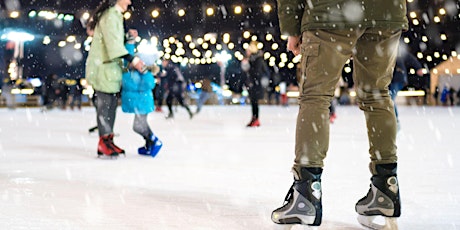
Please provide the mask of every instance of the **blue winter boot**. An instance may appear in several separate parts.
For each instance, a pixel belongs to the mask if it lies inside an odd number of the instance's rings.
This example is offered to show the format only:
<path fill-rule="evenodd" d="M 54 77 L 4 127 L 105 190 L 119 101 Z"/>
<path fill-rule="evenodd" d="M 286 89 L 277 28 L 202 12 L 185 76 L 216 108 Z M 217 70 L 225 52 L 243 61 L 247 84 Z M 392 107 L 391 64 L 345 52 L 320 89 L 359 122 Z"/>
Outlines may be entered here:
<path fill-rule="evenodd" d="M 143 155 L 154 157 L 155 157 L 160 150 L 163 144 L 162 143 L 157 137 L 152 135 L 149 139 L 146 139 L 146 145 L 138 149 L 138 154 Z"/>

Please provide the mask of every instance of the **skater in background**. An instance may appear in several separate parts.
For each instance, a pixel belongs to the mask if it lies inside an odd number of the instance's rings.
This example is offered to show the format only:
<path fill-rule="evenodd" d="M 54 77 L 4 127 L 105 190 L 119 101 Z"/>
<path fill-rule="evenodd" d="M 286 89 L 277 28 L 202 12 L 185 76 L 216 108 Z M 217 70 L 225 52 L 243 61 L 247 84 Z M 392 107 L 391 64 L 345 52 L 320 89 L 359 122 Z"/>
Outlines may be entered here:
<path fill-rule="evenodd" d="M 395 66 L 392 80 L 389 86 L 390 94 L 392 100 L 393 100 L 398 129 L 400 129 L 400 125 L 397 107 L 395 100 L 398 93 L 401 90 L 407 85 L 408 81 L 408 75 L 410 68 L 414 69 L 417 76 L 422 77 L 423 75 L 423 68 L 422 64 L 418 61 L 416 57 L 409 52 L 408 52 L 407 48 L 400 43 L 401 45 L 399 48 Z"/>
<path fill-rule="evenodd" d="M 252 41 L 246 50 L 246 58 L 242 60 L 241 65 L 242 69 L 246 74 L 245 85 L 248 91 L 252 110 L 252 116 L 250 121 L 247 125 L 247 127 L 256 127 L 260 126 L 259 115 L 259 102 L 264 96 L 264 89 L 261 83 L 262 77 L 267 77 L 271 74 L 265 62 L 261 52 L 257 46 L 257 42 Z"/>
<path fill-rule="evenodd" d="M 167 96 L 166 100 L 169 112 L 167 119 L 174 118 L 174 115 L 172 107 L 174 98 L 179 104 L 186 109 L 189 115 L 190 119 L 192 119 L 193 115 L 189 107 L 186 103 L 184 99 L 184 83 L 185 79 L 177 66 L 176 66 L 165 58 L 162 62 L 163 71 L 162 71 L 165 81 L 166 79 Z"/>
<path fill-rule="evenodd" d="M 131 0 L 103 0 L 97 8 L 92 14 L 88 23 L 89 34 L 93 34 L 93 39 L 86 63 L 86 78 L 95 91 L 97 97 L 96 104 L 98 129 L 100 138 L 99 141 L 97 151 L 99 157 L 115 157 L 126 152 L 122 149 L 113 143 L 113 139 L 114 135 L 113 130 L 118 102 L 117 95 L 120 91 L 122 76 L 122 60 L 128 62 L 130 67 L 142 72 L 144 69 L 144 64 L 142 60 L 129 54 L 124 45 L 125 32 L 123 26 L 123 14 L 131 3 Z"/>
<path fill-rule="evenodd" d="M 155 157 L 160 150 L 163 144 L 153 132 L 148 124 L 147 119 L 148 114 L 154 111 L 154 101 L 153 90 L 155 87 L 155 79 L 151 71 L 148 70 L 144 73 L 134 70 L 130 70 L 127 72 L 123 73 L 122 81 L 121 100 L 122 111 L 126 113 L 134 113 L 133 131 L 142 136 L 146 144 L 138 149 L 138 154 Z M 131 55 L 134 55 L 136 46 L 135 39 L 138 35 L 137 29 L 130 29 L 127 34 L 126 48 Z M 158 73 L 160 67 L 153 65 L 147 68 L 151 69 Z"/>
<path fill-rule="evenodd" d="M 368 131 L 370 163 L 369 168 L 372 175 L 370 188 L 365 196 L 356 203 L 355 210 L 359 214 L 358 219 L 361 224 L 368 226 L 372 224 L 377 225 L 371 216 L 383 216 L 387 220 L 385 228 L 396 225 L 394 217 L 400 217 L 400 198 L 397 174 L 396 134 L 397 130 L 396 118 L 388 87 L 391 81 L 397 54 L 398 45 L 402 30 L 408 28 L 408 21 L 406 17 L 406 0 L 400 0 L 390 3 L 386 1 L 373 1 L 367 0 L 351 3 L 346 1 L 314 1 L 304 5 L 302 0 L 278 0 L 278 11 L 281 33 L 288 35 L 287 48 L 295 55 L 302 54 L 301 71 L 299 82 L 299 109 L 296 127 L 295 159 L 293 167 L 294 181 L 287 195 L 283 206 L 273 211 L 272 220 L 279 224 L 298 224 L 320 226 L 322 219 L 322 200 L 321 177 L 329 144 L 329 107 L 342 69 L 347 60 L 352 56 L 355 84 L 359 108 L 364 112 Z M 354 166 L 344 163 L 344 170 L 352 170 Z M 350 10 L 341 10 L 353 8 L 353 14 L 349 14 Z"/>

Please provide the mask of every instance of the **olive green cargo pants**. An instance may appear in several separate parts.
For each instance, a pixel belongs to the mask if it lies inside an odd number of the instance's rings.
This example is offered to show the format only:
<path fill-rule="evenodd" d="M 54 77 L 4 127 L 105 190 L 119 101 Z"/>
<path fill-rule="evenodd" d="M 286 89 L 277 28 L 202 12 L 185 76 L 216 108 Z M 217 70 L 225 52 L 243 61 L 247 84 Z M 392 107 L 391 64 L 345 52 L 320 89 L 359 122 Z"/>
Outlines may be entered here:
<path fill-rule="evenodd" d="M 329 145 L 329 107 L 334 94 L 335 88 L 341 74 L 343 66 L 349 58 L 353 57 L 353 74 L 359 107 L 365 114 L 370 149 L 371 167 L 376 164 L 395 163 L 397 159 L 396 152 L 396 135 L 397 129 L 393 103 L 389 95 L 388 86 L 391 81 L 397 53 L 401 32 L 387 29 L 367 28 L 369 29 L 343 30 L 312 30 L 303 33 L 302 37 L 301 52 L 302 56 L 301 65 L 301 76 L 299 80 L 299 110 L 296 127 L 296 138 L 294 170 L 299 172 L 300 167 L 322 167 Z M 349 124 L 351 127 L 356 124 Z"/>

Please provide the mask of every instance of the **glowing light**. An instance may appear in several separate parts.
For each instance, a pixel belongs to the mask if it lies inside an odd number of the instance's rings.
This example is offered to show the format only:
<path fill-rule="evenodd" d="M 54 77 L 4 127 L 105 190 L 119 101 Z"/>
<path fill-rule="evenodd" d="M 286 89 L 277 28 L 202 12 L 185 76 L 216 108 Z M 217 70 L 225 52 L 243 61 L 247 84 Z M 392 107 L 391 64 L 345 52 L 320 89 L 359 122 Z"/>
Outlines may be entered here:
<path fill-rule="evenodd" d="M 189 44 L 189 48 L 191 49 L 195 49 L 196 48 L 196 44 L 192 42 L 190 43 Z"/>
<path fill-rule="evenodd" d="M 159 17 L 160 13 L 159 10 L 155 9 L 156 10 L 152 10 L 151 14 L 153 18 L 155 18 Z"/>
<path fill-rule="evenodd" d="M 192 36 L 188 34 L 184 37 L 185 41 L 190 42 L 192 41 Z"/>
<path fill-rule="evenodd" d="M 230 34 L 229 33 L 225 33 L 224 35 L 223 33 L 223 42 L 227 44 L 230 42 Z"/>
<path fill-rule="evenodd" d="M 178 16 L 181 17 L 185 16 L 185 10 L 184 9 L 180 9 L 179 11 L 178 9 Z"/>
<path fill-rule="evenodd" d="M 409 16 L 412 18 L 416 18 L 417 16 L 416 12 L 412 11 L 413 12 L 410 12 Z"/>
<path fill-rule="evenodd" d="M 34 40 L 35 36 L 26 32 L 11 31 L 4 34 L 2 34 L 0 38 L 3 40 L 7 40 L 23 42 L 30 41 Z"/>
<path fill-rule="evenodd" d="M 62 47 L 66 46 L 67 42 L 66 44 L 66 41 L 60 41 L 58 44 L 59 47 Z"/>
<path fill-rule="evenodd" d="M 246 32 L 243 32 L 243 37 L 246 39 L 250 37 L 251 35 L 252 34 L 248 31 L 244 31 Z"/>
<path fill-rule="evenodd" d="M 439 58 L 440 57 L 440 53 L 438 52 L 434 52 L 434 56 L 435 58 Z"/>
<path fill-rule="evenodd" d="M 263 49 L 264 45 L 263 43 L 259 42 L 257 45 L 257 47 L 259 50 Z"/>
<path fill-rule="evenodd" d="M 43 39 L 43 42 L 41 42 L 45 45 L 46 45 L 50 44 L 51 40 L 49 36 L 45 36 Z"/>
<path fill-rule="evenodd" d="M 37 16 L 37 12 L 33 10 L 29 12 L 28 16 L 31 18 L 36 17 Z"/>
<path fill-rule="evenodd" d="M 273 35 L 268 33 L 268 35 L 267 33 L 265 37 L 266 41 L 269 41 L 273 39 Z"/>
<path fill-rule="evenodd" d="M 444 8 L 440 8 L 439 11 L 440 16 L 441 15 L 445 15 L 446 14 L 446 10 Z"/>
<path fill-rule="evenodd" d="M 412 22 L 414 25 L 419 25 L 419 21 L 417 19 L 413 19 Z"/>
<path fill-rule="evenodd" d="M 406 38 L 405 36 L 404 41 L 406 44 L 410 43 L 410 40 L 407 36 Z"/>
<path fill-rule="evenodd" d="M 277 43 L 273 43 L 271 47 L 273 51 L 274 50 L 276 50 L 280 47 L 279 46 Z"/>
<path fill-rule="evenodd" d="M 210 7 L 206 9 L 206 13 L 209 17 L 210 16 L 214 15 L 215 11 L 214 12 L 214 8 Z"/>
<path fill-rule="evenodd" d="M 229 47 L 227 48 L 231 50 L 235 48 L 235 44 L 234 43 L 230 43 L 226 46 Z"/>
<path fill-rule="evenodd" d="M 451 54 L 451 56 L 455 57 L 459 56 L 458 55 L 456 51 L 452 51 Z"/>
<path fill-rule="evenodd" d="M 67 42 L 75 42 L 76 41 L 76 37 L 72 35 L 69 35 L 66 39 Z"/>
<path fill-rule="evenodd" d="M 218 53 L 215 55 L 218 62 L 219 61 L 225 63 L 226 63 L 230 60 L 232 56 L 225 51 L 220 52 L 222 53 Z"/>
<path fill-rule="evenodd" d="M 447 40 L 447 38 L 446 34 L 441 34 L 440 36 L 441 40 L 445 40 L 443 41 Z"/>
<path fill-rule="evenodd" d="M 217 50 L 222 50 L 222 48 L 223 48 L 221 44 L 217 44 L 216 47 Z"/>
<path fill-rule="evenodd" d="M 234 11 L 235 14 L 241 14 L 242 12 L 242 7 L 240 6 L 235 6 Z"/>
<path fill-rule="evenodd" d="M 253 35 L 251 38 L 252 41 L 257 41 L 257 39 L 258 39 L 256 35 Z"/>
<path fill-rule="evenodd" d="M 294 68 L 295 66 L 293 63 L 289 63 L 287 67 L 290 69 Z"/>
<path fill-rule="evenodd" d="M 422 36 L 422 40 L 423 42 L 427 42 L 428 41 L 428 37 L 426 36 Z"/>
<path fill-rule="evenodd" d="M 440 23 L 441 19 L 440 21 L 440 17 L 436 16 L 433 18 L 433 19 L 435 23 Z"/>
<path fill-rule="evenodd" d="M 209 44 L 206 42 L 205 41 L 202 45 L 203 50 L 204 49 L 208 49 L 209 48 Z"/>
<path fill-rule="evenodd" d="M 421 59 L 423 58 L 423 54 L 420 52 L 418 52 L 417 55 L 418 58 Z"/>
<path fill-rule="evenodd" d="M 131 18 L 132 14 L 129 12 L 125 12 L 123 15 L 124 19 L 127 20 Z"/>
<path fill-rule="evenodd" d="M 81 48 L 82 44 L 81 43 L 77 43 L 74 45 L 74 49 L 80 50 L 79 49 Z"/>
<path fill-rule="evenodd" d="M 203 38 L 199 38 L 198 37 L 197 42 L 199 45 L 203 44 L 204 40 Z"/>
<path fill-rule="evenodd" d="M 288 39 L 288 35 L 282 35 L 280 36 L 282 40 L 287 40 Z"/>
<path fill-rule="evenodd" d="M 432 61 L 432 57 L 431 56 L 427 56 L 426 58 L 428 62 L 431 62 Z"/>
<path fill-rule="evenodd" d="M 86 12 L 82 14 L 82 18 L 85 20 L 88 20 L 90 17 L 90 13 L 88 12 Z"/>
<path fill-rule="evenodd" d="M 9 14 L 10 18 L 18 18 L 20 15 L 19 11 L 14 11 L 10 12 L 10 16 Z"/>
<path fill-rule="evenodd" d="M 272 8 L 271 5 L 267 4 L 264 4 L 263 6 L 263 10 L 266 14 L 267 13 L 271 12 Z"/>

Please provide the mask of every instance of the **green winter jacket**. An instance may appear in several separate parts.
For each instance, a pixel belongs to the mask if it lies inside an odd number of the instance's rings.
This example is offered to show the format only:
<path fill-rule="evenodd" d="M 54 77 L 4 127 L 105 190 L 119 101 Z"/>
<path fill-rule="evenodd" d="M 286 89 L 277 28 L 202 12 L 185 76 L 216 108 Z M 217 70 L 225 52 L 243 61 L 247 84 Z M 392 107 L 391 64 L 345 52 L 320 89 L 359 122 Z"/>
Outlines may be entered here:
<path fill-rule="evenodd" d="M 283 35 L 296 36 L 301 35 L 302 32 L 313 29 L 336 29 L 359 28 L 366 28 L 375 27 L 379 28 L 400 29 L 406 30 L 408 27 L 408 21 L 406 17 L 406 0 L 278 0 L 278 13 L 281 32 Z"/>
<path fill-rule="evenodd" d="M 122 61 L 121 57 L 129 53 L 124 46 L 124 38 L 123 15 L 115 7 L 111 7 L 102 15 L 94 30 L 93 39 L 86 63 L 86 78 L 95 90 L 107 93 L 115 93 L 120 92 L 122 76 Z"/>

